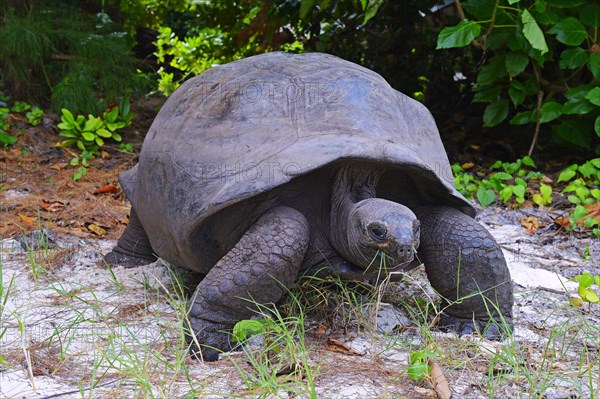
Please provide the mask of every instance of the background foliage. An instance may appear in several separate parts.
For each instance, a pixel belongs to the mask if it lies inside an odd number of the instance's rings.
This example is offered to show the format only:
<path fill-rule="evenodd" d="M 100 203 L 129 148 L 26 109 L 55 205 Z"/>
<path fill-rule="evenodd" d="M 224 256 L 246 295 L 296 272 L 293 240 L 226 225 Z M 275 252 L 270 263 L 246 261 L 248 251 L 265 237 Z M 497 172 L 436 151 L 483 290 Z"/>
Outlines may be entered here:
<path fill-rule="evenodd" d="M 214 65 L 268 51 L 320 51 L 334 54 L 379 72 L 396 88 L 425 103 L 435 116 L 444 138 L 468 139 L 478 145 L 491 140 L 506 142 L 515 149 L 509 155 L 516 157 L 544 149 L 569 148 L 580 160 L 599 152 L 600 118 L 600 48 L 598 35 L 600 6 L 592 0 L 473 0 L 440 2 L 428 0 L 246 0 L 230 1 L 192 0 L 9 0 L 0 5 L 0 73 L 3 91 L 13 98 L 51 106 L 55 112 L 65 107 L 75 113 L 88 112 L 98 114 L 119 97 L 150 92 L 169 94 L 183 81 Z"/>

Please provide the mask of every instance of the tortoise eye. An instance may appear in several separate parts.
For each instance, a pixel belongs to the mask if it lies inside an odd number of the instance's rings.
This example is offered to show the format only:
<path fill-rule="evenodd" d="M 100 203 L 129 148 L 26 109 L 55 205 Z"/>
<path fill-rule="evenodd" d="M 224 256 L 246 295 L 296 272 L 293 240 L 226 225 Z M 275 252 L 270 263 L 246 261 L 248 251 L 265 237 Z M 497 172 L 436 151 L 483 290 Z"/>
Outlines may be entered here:
<path fill-rule="evenodd" d="M 380 241 L 386 238 L 386 230 L 383 226 L 377 225 L 370 225 L 368 228 L 369 233 L 374 240 Z"/>

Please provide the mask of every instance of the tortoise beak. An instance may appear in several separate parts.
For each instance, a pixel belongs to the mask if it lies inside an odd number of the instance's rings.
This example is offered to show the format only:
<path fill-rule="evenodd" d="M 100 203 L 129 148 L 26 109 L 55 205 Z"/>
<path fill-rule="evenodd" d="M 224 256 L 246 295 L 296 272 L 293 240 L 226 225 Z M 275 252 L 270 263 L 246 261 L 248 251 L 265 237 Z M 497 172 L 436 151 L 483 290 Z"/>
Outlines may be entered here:
<path fill-rule="evenodd" d="M 420 224 L 418 220 L 415 220 L 411 228 L 405 228 L 397 229 L 381 249 L 391 258 L 394 260 L 394 267 L 409 263 L 413 261 L 415 256 L 416 251 L 420 243 Z"/>

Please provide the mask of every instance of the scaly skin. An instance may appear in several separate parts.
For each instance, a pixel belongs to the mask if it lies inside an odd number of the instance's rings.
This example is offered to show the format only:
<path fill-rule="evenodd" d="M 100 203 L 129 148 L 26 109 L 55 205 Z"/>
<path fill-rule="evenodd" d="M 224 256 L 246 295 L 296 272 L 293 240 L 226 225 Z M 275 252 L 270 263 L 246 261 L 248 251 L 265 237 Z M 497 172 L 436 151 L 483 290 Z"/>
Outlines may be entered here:
<path fill-rule="evenodd" d="M 453 208 L 447 207 L 422 207 L 414 210 L 421 223 L 421 244 L 418 250 L 418 256 L 424 263 L 430 283 L 444 299 L 445 309 L 439 324 L 440 329 L 456 331 L 461 335 L 480 331 L 486 338 L 497 339 L 509 332 L 500 329 L 502 317 L 512 330 L 513 287 L 508 269 L 500 247 L 486 229 L 470 217 Z M 464 298 L 471 294 L 475 295 L 455 303 L 456 299 Z"/>
<path fill-rule="evenodd" d="M 187 337 L 192 344 L 192 352 L 197 354 L 198 348 L 196 342 L 200 343 L 202 358 L 206 361 L 217 361 L 219 352 L 231 349 L 230 331 L 236 322 L 255 316 L 257 308 L 252 302 L 264 305 L 277 302 L 296 279 L 309 243 L 309 228 L 307 220 L 300 212 L 288 207 L 277 207 L 267 212 L 256 222 L 233 248 L 215 265 L 198 286 L 195 292 L 190 313 L 191 325 L 197 340 Z"/>

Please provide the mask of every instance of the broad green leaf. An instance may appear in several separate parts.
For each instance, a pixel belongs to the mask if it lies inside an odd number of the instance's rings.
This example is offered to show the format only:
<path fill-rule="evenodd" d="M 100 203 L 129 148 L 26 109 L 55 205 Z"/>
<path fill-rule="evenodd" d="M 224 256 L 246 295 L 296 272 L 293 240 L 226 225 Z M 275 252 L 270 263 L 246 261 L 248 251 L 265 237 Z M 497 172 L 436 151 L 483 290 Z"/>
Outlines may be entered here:
<path fill-rule="evenodd" d="M 584 98 L 578 100 L 570 100 L 563 106 L 562 113 L 565 115 L 584 115 L 588 113 L 594 109 L 594 105 Z"/>
<path fill-rule="evenodd" d="M 574 46 L 579 46 L 584 41 L 587 36 L 587 30 L 579 21 L 579 20 L 573 17 L 566 17 L 553 26 L 548 32 L 548 33 L 557 35 L 557 40 L 564 44 Z"/>
<path fill-rule="evenodd" d="M 112 135 L 112 133 L 107 130 L 102 128 L 103 129 L 98 129 L 96 132 L 97 135 L 102 137 L 105 138 L 110 138 Z"/>
<path fill-rule="evenodd" d="M 524 156 L 521 160 L 523 164 L 531 168 L 536 169 L 536 167 L 535 163 L 531 157 L 529 156 Z"/>
<path fill-rule="evenodd" d="M 562 115 L 562 105 L 554 101 L 547 101 L 542 105 L 541 109 L 540 122 L 545 123 L 549 122 L 558 118 Z"/>
<path fill-rule="evenodd" d="M 593 4 L 588 4 L 582 7 L 579 12 L 579 19 L 586 25 L 590 27 L 595 29 L 600 28 L 600 5 L 592 3 Z"/>
<path fill-rule="evenodd" d="M 507 116 L 509 107 L 508 100 L 499 100 L 488 105 L 484 111 L 483 119 L 485 127 L 492 127 L 498 124 L 504 120 Z"/>
<path fill-rule="evenodd" d="M 552 134 L 555 140 L 560 144 L 568 145 L 573 147 L 587 149 L 591 149 L 593 129 L 590 123 L 583 120 L 562 120 L 559 125 L 552 125 Z"/>
<path fill-rule="evenodd" d="M 600 81 L 600 54 L 591 54 L 589 60 L 588 68 L 589 68 L 593 75 L 596 80 Z"/>
<path fill-rule="evenodd" d="M 588 214 L 588 209 L 583 206 L 579 205 L 578 204 L 575 208 L 574 212 L 573 210 L 573 215 L 576 220 L 578 220 L 584 217 Z"/>
<path fill-rule="evenodd" d="M 600 137 L 600 116 L 598 116 L 595 121 L 594 126 L 595 131 L 598 137 Z"/>
<path fill-rule="evenodd" d="M 503 202 L 505 202 L 505 203 L 509 201 L 513 194 L 513 187 L 515 186 L 509 185 L 500 190 L 499 195 Z"/>
<path fill-rule="evenodd" d="M 0 143 L 8 145 L 11 145 L 17 142 L 18 138 L 15 136 L 10 135 L 4 132 L 0 131 Z"/>
<path fill-rule="evenodd" d="M 62 122 L 57 125 L 57 127 L 61 130 L 71 130 L 73 127 L 73 125 L 69 123 Z"/>
<path fill-rule="evenodd" d="M 551 196 L 552 192 L 552 187 L 543 183 L 541 183 L 540 187 L 540 191 L 545 198 L 549 198 Z"/>
<path fill-rule="evenodd" d="M 515 115 L 509 122 L 512 125 L 522 125 L 534 122 L 535 120 L 535 112 L 533 111 L 525 111 L 527 112 L 522 112 Z"/>
<path fill-rule="evenodd" d="M 510 83 L 510 86 L 508 90 L 508 93 L 514 105 L 516 106 L 522 103 L 526 96 L 525 89 L 524 85 L 517 80 L 513 79 Z"/>
<path fill-rule="evenodd" d="M 112 134 L 112 139 L 118 142 L 122 141 L 122 137 L 118 133 L 114 132 Z"/>
<path fill-rule="evenodd" d="M 589 289 L 585 289 L 584 291 L 583 289 L 583 295 L 581 295 L 582 299 L 585 301 L 592 303 L 596 303 L 600 301 L 600 300 L 597 294 L 593 290 Z"/>
<path fill-rule="evenodd" d="M 119 111 L 122 117 L 127 118 L 130 114 L 130 103 L 128 98 L 127 97 L 123 97 L 119 102 Z"/>
<path fill-rule="evenodd" d="M 503 172 L 497 172 L 490 176 L 490 179 L 507 180 L 513 179 L 512 178 L 512 177 L 509 173 Z"/>
<path fill-rule="evenodd" d="M 94 141 L 95 137 L 96 137 L 95 134 L 94 134 L 90 132 L 83 132 L 82 134 L 82 138 L 87 141 L 90 142 Z"/>
<path fill-rule="evenodd" d="M 104 113 L 104 118 L 105 116 L 106 121 L 113 123 L 117 120 L 118 115 L 119 111 L 118 107 L 114 106 L 109 112 Z"/>
<path fill-rule="evenodd" d="M 516 76 L 523 72 L 529 63 L 529 58 L 526 53 L 520 52 L 511 52 L 506 55 L 505 61 L 506 65 L 506 70 L 511 77 Z"/>
<path fill-rule="evenodd" d="M 522 0 L 508 0 L 508 2 L 510 5 L 515 4 L 521 1 Z"/>
<path fill-rule="evenodd" d="M 95 140 L 96 144 L 101 147 L 102 146 L 104 145 L 104 142 L 101 137 L 96 137 Z"/>
<path fill-rule="evenodd" d="M 482 67 L 477 77 L 477 85 L 486 85 L 494 83 L 500 78 L 506 76 L 505 57 L 502 55 L 496 55 L 489 60 L 487 64 Z"/>
<path fill-rule="evenodd" d="M 71 130 L 64 130 L 59 133 L 59 136 L 70 138 L 75 138 L 79 136 L 74 132 Z"/>
<path fill-rule="evenodd" d="M 521 14 L 521 20 L 523 24 L 523 33 L 525 37 L 534 49 L 539 50 L 543 54 L 549 51 L 542 31 L 537 23 L 535 19 L 527 9 L 524 9 Z"/>
<path fill-rule="evenodd" d="M 600 87 L 596 87 L 590 91 L 586 96 L 585 98 L 587 99 L 593 104 L 597 106 L 600 106 Z"/>
<path fill-rule="evenodd" d="M 590 178 L 591 175 L 596 173 L 597 171 L 596 167 L 591 163 L 593 162 L 588 161 L 578 167 L 578 171 L 586 178 Z"/>
<path fill-rule="evenodd" d="M 521 185 L 515 185 L 513 188 L 513 194 L 517 197 L 518 201 L 519 199 L 523 199 L 525 194 L 526 188 Z"/>
<path fill-rule="evenodd" d="M 73 157 L 70 162 L 71 167 L 72 166 L 76 166 L 80 164 L 80 161 L 78 157 Z"/>
<path fill-rule="evenodd" d="M 579 287 L 587 288 L 591 286 L 594 282 L 594 279 L 590 272 L 587 272 L 573 277 L 572 280 L 578 281 L 579 283 Z"/>
<path fill-rule="evenodd" d="M 496 85 L 488 87 L 483 88 L 479 88 L 478 87 L 472 102 L 491 102 L 497 99 L 501 92 L 501 87 Z"/>
<path fill-rule="evenodd" d="M 593 89 L 593 86 L 589 85 L 578 85 L 568 90 L 564 95 L 570 100 L 572 100 L 585 99 L 585 98 L 591 89 Z"/>
<path fill-rule="evenodd" d="M 89 119 L 86 122 L 84 126 L 83 130 L 88 132 L 92 132 L 96 130 L 101 126 L 102 126 L 102 120 L 99 118 L 94 117 L 91 115 L 89 115 Z"/>
<path fill-rule="evenodd" d="M 477 198 L 480 204 L 485 207 L 489 205 L 494 202 L 495 198 L 495 194 L 493 190 L 491 189 L 487 189 L 484 187 L 480 187 L 477 191 Z"/>
<path fill-rule="evenodd" d="M 450 48 L 467 46 L 475 37 L 479 36 L 481 28 L 480 25 L 475 22 L 464 20 L 454 27 L 445 27 L 439 34 L 436 49 Z"/>
<path fill-rule="evenodd" d="M 68 124 L 73 125 L 75 124 L 75 120 L 73 115 L 68 109 L 62 108 L 61 110 L 63 123 L 64 122 Z"/>
<path fill-rule="evenodd" d="M 243 342 L 247 340 L 248 335 L 253 335 L 260 334 L 265 332 L 265 326 L 260 321 L 256 320 L 242 320 L 234 325 L 232 333 L 232 342 Z"/>
<path fill-rule="evenodd" d="M 429 365 L 425 362 L 418 361 L 411 364 L 408 368 L 407 372 L 410 379 L 417 381 L 421 381 L 425 379 L 429 374 Z"/>
<path fill-rule="evenodd" d="M 578 48 L 570 48 L 563 51 L 560 56 L 560 67 L 563 69 L 573 69 L 578 68 L 588 62 L 589 56 L 587 51 L 581 48 L 577 47 Z"/>
<path fill-rule="evenodd" d="M 80 140 L 77 140 L 76 144 L 79 150 L 84 151 L 86 150 L 84 143 Z"/>

